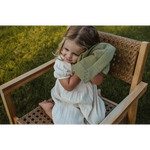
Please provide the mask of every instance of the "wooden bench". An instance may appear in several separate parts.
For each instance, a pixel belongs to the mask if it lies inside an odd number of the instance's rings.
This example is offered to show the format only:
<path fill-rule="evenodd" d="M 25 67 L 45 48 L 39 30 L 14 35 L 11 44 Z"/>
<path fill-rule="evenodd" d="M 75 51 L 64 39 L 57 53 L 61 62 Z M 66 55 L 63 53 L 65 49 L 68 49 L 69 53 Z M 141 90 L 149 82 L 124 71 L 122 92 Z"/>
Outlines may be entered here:
<path fill-rule="evenodd" d="M 147 83 L 142 82 L 142 79 L 146 61 L 149 48 L 149 42 L 143 42 L 123 37 L 107 33 L 101 32 L 99 31 L 100 40 L 103 42 L 109 43 L 116 47 L 116 51 L 113 59 L 111 62 L 110 70 L 109 74 L 119 79 L 131 84 L 130 90 L 128 95 L 118 104 L 114 103 L 114 102 L 103 97 L 102 99 L 104 100 L 107 112 L 106 113 L 106 118 L 100 124 L 116 124 L 123 123 L 135 124 L 138 104 L 138 99 L 144 94 L 147 89 Z M 50 61 L 24 74 L 0 86 L 0 91 L 1 95 L 8 117 L 11 124 L 53 124 L 53 122 L 45 113 L 39 106 L 32 111 L 25 115 L 20 118 L 17 117 L 16 111 L 12 99 L 11 92 L 23 85 L 40 76 L 52 69 L 55 62 L 54 60 L 50 60 Z"/>

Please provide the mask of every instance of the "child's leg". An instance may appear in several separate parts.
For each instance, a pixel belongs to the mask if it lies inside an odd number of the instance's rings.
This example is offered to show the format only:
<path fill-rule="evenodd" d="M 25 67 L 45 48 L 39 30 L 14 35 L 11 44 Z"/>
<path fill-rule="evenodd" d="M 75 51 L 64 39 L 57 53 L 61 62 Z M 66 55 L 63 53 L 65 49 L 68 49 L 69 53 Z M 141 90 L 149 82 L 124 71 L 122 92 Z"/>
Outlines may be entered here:
<path fill-rule="evenodd" d="M 41 106 L 47 115 L 52 119 L 52 109 L 54 105 L 54 103 L 46 101 L 45 99 L 44 101 L 39 103 L 39 106 Z"/>

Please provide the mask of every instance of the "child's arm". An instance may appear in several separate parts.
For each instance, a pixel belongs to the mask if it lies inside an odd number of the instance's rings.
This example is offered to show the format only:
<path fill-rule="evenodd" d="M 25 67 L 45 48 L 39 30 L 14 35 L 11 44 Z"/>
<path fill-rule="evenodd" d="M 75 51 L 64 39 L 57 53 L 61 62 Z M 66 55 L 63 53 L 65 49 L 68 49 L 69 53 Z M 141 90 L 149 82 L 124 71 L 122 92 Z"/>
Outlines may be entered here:
<path fill-rule="evenodd" d="M 92 83 L 96 85 L 98 85 L 102 84 L 103 80 L 103 76 L 102 73 L 97 74 L 93 79 L 92 77 L 91 81 Z"/>
<path fill-rule="evenodd" d="M 76 73 L 75 73 L 69 78 L 63 79 L 59 79 L 59 80 L 61 84 L 64 88 L 64 89 L 68 91 L 72 91 L 79 83 L 81 81 L 79 77 L 78 77 Z"/>

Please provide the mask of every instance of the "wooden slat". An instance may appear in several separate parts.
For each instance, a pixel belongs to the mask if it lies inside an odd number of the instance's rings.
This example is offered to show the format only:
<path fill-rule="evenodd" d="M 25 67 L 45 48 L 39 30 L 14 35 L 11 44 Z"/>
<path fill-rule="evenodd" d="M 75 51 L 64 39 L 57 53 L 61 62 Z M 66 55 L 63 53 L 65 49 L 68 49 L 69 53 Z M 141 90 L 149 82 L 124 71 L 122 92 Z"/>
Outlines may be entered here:
<path fill-rule="evenodd" d="M 144 94 L 147 89 L 147 85 L 149 84 L 142 82 L 140 82 L 130 94 L 119 104 L 117 106 L 101 123 L 102 124 L 116 124 L 120 122 L 124 117 L 130 108 L 130 106 L 132 106 L 136 101 L 138 99 Z"/>
<path fill-rule="evenodd" d="M 3 92 L 1 92 L 1 95 L 4 106 L 9 120 L 10 124 L 14 124 L 15 123 L 14 118 L 17 117 L 16 111 L 14 106 L 12 98 L 10 93 L 4 96 Z"/>
<path fill-rule="evenodd" d="M 1 92 L 5 93 L 3 94 L 6 95 L 12 91 L 27 83 L 32 80 L 38 77 L 52 69 L 55 61 L 54 59 L 50 61 L 30 71 L 10 81 L 0 86 L 0 92 Z"/>
<path fill-rule="evenodd" d="M 104 97 L 102 97 L 103 100 L 108 102 L 109 103 L 114 105 L 117 106 L 118 104 Z"/>
<path fill-rule="evenodd" d="M 141 47 L 140 49 L 138 58 L 137 63 L 134 74 L 130 90 L 130 94 L 134 89 L 142 80 L 143 75 L 145 67 L 146 62 L 149 49 L 149 43 L 147 42 L 143 42 L 141 43 Z M 128 113 L 128 123 L 131 124 L 135 124 L 136 120 L 137 111 L 138 105 L 138 98 L 137 101 L 135 103 L 130 109 Z"/>
<path fill-rule="evenodd" d="M 133 78 L 130 90 L 131 93 L 134 89 L 142 80 L 143 75 L 144 71 L 147 58 L 149 47 L 149 43 L 147 42 L 143 42 L 142 41 L 141 46 L 139 53 L 137 62 Z"/>

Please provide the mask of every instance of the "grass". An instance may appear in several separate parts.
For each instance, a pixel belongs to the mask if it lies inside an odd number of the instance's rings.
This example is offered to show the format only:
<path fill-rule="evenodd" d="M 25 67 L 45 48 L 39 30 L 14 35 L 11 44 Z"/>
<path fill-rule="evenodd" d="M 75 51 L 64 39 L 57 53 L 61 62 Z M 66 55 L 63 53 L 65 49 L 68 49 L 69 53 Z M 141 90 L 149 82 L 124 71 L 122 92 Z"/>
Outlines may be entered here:
<path fill-rule="evenodd" d="M 50 60 L 54 57 L 52 54 L 56 49 L 62 37 L 65 32 L 66 27 L 56 26 L 52 26 L 48 27 L 42 26 L 12 26 L 8 27 L 0 27 L 0 43 L 1 47 L 0 54 L 0 85 L 38 66 Z M 54 84 L 54 80 L 52 71 L 42 76 L 20 88 L 11 93 L 14 100 L 14 103 L 17 109 L 17 113 L 19 117 L 33 108 L 37 105 L 39 101 L 49 98 L 51 89 Z M 2 116 L 0 119 L 0 123 L 3 124 L 9 123 L 3 105 L 2 100 L 0 100 L 0 116 Z M 37 98 L 37 101 L 33 100 Z"/>
<path fill-rule="evenodd" d="M 54 58 L 52 54 L 56 49 L 62 37 L 66 30 L 66 26 L 0 26 L 0 85 L 7 82 L 16 77 Z M 12 95 L 16 109 L 18 117 L 20 117 L 28 112 L 37 106 L 40 101 L 50 98 L 50 92 L 55 83 L 55 80 L 53 76 L 53 70 L 32 81 L 12 92 Z M 96 29 L 102 31 L 134 39 L 141 41 L 150 41 L 150 37 L 148 33 L 150 33 L 150 26 L 95 26 Z M 113 100 L 118 103 L 128 94 L 129 89 L 129 85 L 117 79 L 108 76 L 104 76 L 104 82 L 100 87 L 102 90 L 102 95 Z M 150 95 L 150 91 L 149 86 L 147 91 L 142 97 L 139 102 L 136 124 L 150 124 L 150 118 L 148 114 L 150 114 L 150 103 L 149 99 Z M 4 108 L 1 98 L 0 99 L 0 124 L 10 124 Z M 143 81 L 149 83 L 150 73 L 150 53 L 149 53 L 143 77 Z"/>

